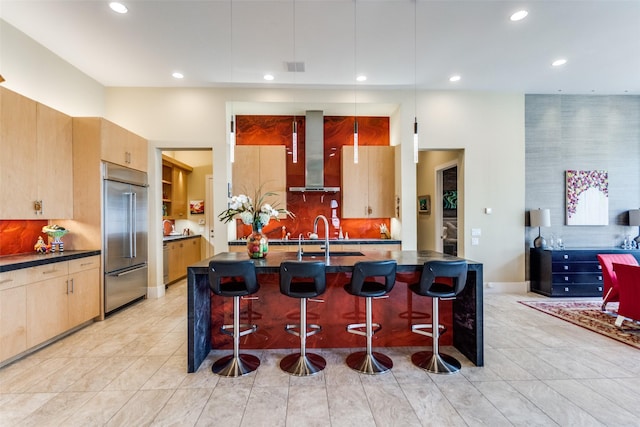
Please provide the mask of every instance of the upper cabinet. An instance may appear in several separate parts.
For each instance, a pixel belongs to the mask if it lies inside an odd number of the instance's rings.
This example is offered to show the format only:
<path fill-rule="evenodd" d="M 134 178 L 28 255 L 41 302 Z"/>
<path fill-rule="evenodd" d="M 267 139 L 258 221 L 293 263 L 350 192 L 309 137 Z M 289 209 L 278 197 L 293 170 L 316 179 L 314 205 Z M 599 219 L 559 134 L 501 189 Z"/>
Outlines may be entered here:
<path fill-rule="evenodd" d="M 274 192 L 274 196 L 266 197 L 264 201 L 279 209 L 286 209 L 286 149 L 284 145 L 241 145 L 235 147 L 235 161 L 232 169 L 233 195 L 244 194 L 252 198 L 260 188 L 263 195 L 268 192 Z"/>
<path fill-rule="evenodd" d="M 0 203 L 0 219 L 26 219 L 71 218 L 73 213 L 73 191 L 72 118 L 66 115 L 9 90 L 0 87 L 0 171 L 0 199 L 8 203 Z"/>
<path fill-rule="evenodd" d="M 188 175 L 193 171 L 192 167 L 165 155 L 162 155 L 162 177 L 163 217 L 171 219 L 186 219 L 188 212 L 188 185 L 187 181 Z"/>
<path fill-rule="evenodd" d="M 147 172 L 147 141 L 143 138 L 113 123 L 100 118 L 101 122 L 102 143 L 101 148 L 101 158 L 106 161 L 142 171 Z"/>
<path fill-rule="evenodd" d="M 390 146 L 360 146 L 358 152 L 358 163 L 354 163 L 354 146 L 343 146 L 341 171 L 342 181 L 341 193 L 342 199 L 342 218 L 389 218 L 394 216 L 394 194 L 395 190 L 394 153 L 394 148 Z"/>

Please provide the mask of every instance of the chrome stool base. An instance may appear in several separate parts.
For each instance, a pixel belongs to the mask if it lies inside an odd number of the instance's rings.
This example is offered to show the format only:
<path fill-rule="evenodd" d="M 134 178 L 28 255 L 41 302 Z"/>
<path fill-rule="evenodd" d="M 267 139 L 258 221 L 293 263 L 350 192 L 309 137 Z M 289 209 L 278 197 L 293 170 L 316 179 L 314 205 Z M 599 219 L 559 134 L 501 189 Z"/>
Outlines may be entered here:
<path fill-rule="evenodd" d="M 434 354 L 432 351 L 422 351 L 413 354 L 411 358 L 414 365 L 429 372 L 439 374 L 453 374 L 458 372 L 461 368 L 461 364 L 458 360 L 451 356 L 443 353 Z"/>
<path fill-rule="evenodd" d="M 295 376 L 308 376 L 317 374 L 324 369 L 326 365 L 326 361 L 322 356 L 312 353 L 307 353 L 303 355 L 300 353 L 294 353 L 283 358 L 280 363 L 280 368 L 284 371 Z"/>
<path fill-rule="evenodd" d="M 223 357 L 214 362 L 212 368 L 212 372 L 218 375 L 226 377 L 241 377 L 254 371 L 260 366 L 260 360 L 255 356 L 248 354 L 240 354 L 236 357 L 230 355 Z"/>
<path fill-rule="evenodd" d="M 358 351 L 360 352 L 351 353 L 346 360 L 346 364 L 352 369 L 362 373 L 372 375 L 386 373 L 394 366 L 392 360 L 387 356 L 378 352 L 373 352 L 369 353 L 365 351 Z"/>

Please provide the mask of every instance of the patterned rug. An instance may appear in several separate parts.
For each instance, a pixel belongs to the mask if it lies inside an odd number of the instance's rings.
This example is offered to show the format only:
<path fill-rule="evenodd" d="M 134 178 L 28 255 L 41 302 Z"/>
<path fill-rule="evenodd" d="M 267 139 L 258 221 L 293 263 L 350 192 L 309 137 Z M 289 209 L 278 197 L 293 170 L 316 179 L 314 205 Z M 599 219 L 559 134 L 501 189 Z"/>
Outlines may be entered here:
<path fill-rule="evenodd" d="M 555 301 L 551 302 L 545 301 L 518 301 L 522 304 L 548 314 L 606 336 L 634 347 L 640 349 L 640 324 L 625 320 L 622 326 L 624 330 L 618 329 L 615 325 L 617 307 L 617 303 L 609 303 L 607 306 L 607 313 L 600 310 L 601 302 L 595 301 Z"/>

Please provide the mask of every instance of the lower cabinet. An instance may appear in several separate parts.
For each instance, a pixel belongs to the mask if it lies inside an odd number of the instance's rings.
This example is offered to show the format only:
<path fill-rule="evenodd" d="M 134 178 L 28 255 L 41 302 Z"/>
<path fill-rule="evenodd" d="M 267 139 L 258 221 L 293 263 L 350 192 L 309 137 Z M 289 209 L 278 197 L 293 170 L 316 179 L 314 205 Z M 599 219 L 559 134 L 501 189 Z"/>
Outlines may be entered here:
<path fill-rule="evenodd" d="M 100 255 L 12 271 L 0 274 L 0 362 L 24 352 L 100 315 Z"/>
<path fill-rule="evenodd" d="M 200 243 L 201 239 L 200 236 L 194 236 L 196 237 L 169 242 L 167 245 L 169 249 L 169 280 L 168 278 L 169 283 L 173 282 L 186 276 L 188 266 L 201 260 L 201 250 Z"/>

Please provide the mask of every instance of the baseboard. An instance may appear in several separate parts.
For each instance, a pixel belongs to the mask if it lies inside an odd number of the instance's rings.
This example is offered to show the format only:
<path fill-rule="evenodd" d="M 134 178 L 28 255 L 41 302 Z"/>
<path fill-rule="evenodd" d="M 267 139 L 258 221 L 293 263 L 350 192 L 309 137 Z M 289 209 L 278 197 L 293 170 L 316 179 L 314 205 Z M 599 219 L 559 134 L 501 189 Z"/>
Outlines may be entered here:
<path fill-rule="evenodd" d="M 502 293 L 515 294 L 526 294 L 529 290 L 529 282 L 528 281 L 524 282 L 484 282 L 484 294 L 498 294 Z"/>
<path fill-rule="evenodd" d="M 147 298 L 152 299 L 156 299 L 164 296 L 165 294 L 165 285 L 163 284 L 161 285 L 147 288 Z"/>

